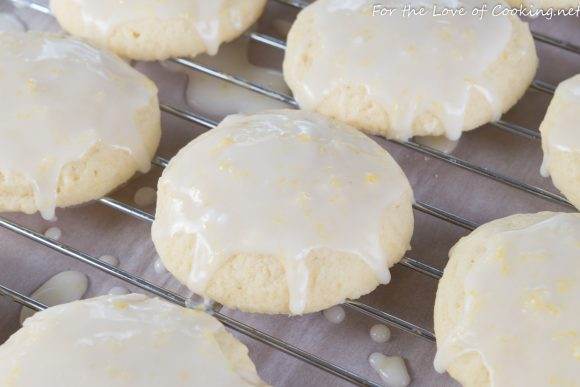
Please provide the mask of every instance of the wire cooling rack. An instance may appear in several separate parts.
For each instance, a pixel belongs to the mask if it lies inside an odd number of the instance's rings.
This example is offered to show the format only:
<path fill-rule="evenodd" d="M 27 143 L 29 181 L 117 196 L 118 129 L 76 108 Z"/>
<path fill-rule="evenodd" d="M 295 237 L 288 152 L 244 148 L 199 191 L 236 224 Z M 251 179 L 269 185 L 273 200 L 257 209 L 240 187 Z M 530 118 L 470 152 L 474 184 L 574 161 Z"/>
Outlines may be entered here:
<path fill-rule="evenodd" d="M 125 270 L 112 266 L 85 252 L 46 237 L 30 228 L 0 215 L 0 226 L 50 249 L 81 262 L 157 296 L 185 307 L 191 306 L 187 298 Z M 253 327 L 222 312 L 218 304 L 213 311 L 214 316 L 225 325 L 234 330 L 355 385 L 378 386 L 376 382 L 330 360 L 325 359 Z M 446 163 L 469 172 L 514 188 L 525 193 L 569 209 L 573 206 L 562 196 L 540 186 L 531 184 L 462 158 L 410 141 L 389 141 L 397 146 Z M 176 58 L 169 61 L 188 70 L 199 72 L 246 89 L 286 104 L 291 108 L 298 108 L 297 102 L 291 97 L 240 77 L 197 62 L 191 59 Z M 389 312 L 360 301 L 347 300 L 343 305 L 347 308 L 410 333 L 430 342 L 435 342 L 434 334 L 428 329 Z M 417 211 L 469 231 L 477 227 L 477 223 L 424 201 L 417 201 L 413 207 Z M 174 105 L 162 103 L 160 107 L 162 111 L 179 119 L 210 129 L 218 124 L 211 119 Z M 151 223 L 155 218 L 152 214 L 110 197 L 103 197 L 98 202 L 124 214 L 145 222 Z M 503 119 L 491 124 L 500 130 L 539 143 L 540 135 L 538 131 Z M 439 279 L 442 274 L 442 269 L 419 259 L 405 257 L 399 265 L 434 279 Z M 574 43 L 554 38 L 539 32 L 534 32 L 534 38 L 538 41 L 575 55 L 580 55 L 580 47 Z M 18 291 L 0 284 L 0 292 L 21 304 L 36 310 L 43 310 L 46 306 Z M 282 52 L 286 46 L 284 41 L 266 34 L 254 32 L 248 34 L 252 41 Z M 39 0 L 13 0 L 17 4 L 45 14 L 50 15 L 50 9 Z M 549 96 L 554 93 L 554 85 L 536 79 L 529 88 Z M 286 6 L 299 9 L 306 6 L 306 2 L 294 0 L 274 0 Z M 166 167 L 168 162 L 166 158 L 158 156 L 153 159 L 153 165 L 161 169 Z"/>

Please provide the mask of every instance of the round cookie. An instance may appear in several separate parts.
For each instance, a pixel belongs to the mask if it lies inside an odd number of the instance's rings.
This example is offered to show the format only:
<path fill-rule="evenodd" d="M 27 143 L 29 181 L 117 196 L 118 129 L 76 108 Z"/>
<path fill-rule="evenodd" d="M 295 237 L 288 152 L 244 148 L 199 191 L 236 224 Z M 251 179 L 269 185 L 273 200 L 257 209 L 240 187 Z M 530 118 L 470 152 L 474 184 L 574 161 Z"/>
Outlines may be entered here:
<path fill-rule="evenodd" d="M 0 385 L 15 387 L 72 386 L 94 387 L 213 386 L 267 386 L 260 379 L 244 345 L 236 339 L 214 318 L 202 311 L 187 309 L 156 299 L 136 294 L 118 296 L 105 296 L 52 307 L 26 320 L 22 328 L 0 347 Z"/>
<path fill-rule="evenodd" d="M 82 203 L 101 197 L 129 179 L 136 171 L 147 172 L 160 139 L 160 116 L 156 87 L 153 82 L 111 53 L 101 51 L 75 39 L 40 33 L 5 32 L 0 35 L 0 67 L 4 76 L 0 76 L 0 90 L 8 96 L 0 105 L 0 211 L 40 212 L 47 219 L 53 218 L 56 206 L 65 207 Z"/>
<path fill-rule="evenodd" d="M 453 140 L 458 139 L 462 133 L 497 119 L 519 100 L 532 80 L 538 63 L 532 36 L 527 24 L 514 17 L 484 15 L 482 19 L 470 14 L 476 3 L 470 0 L 458 1 L 457 6 L 466 8 L 466 16 L 433 16 L 433 12 L 441 12 L 442 8 L 434 3 L 415 0 L 408 4 L 415 8 L 424 7 L 427 14 L 423 16 L 409 16 L 403 12 L 399 1 L 391 0 L 379 4 L 366 0 L 347 2 L 336 0 L 319 0 L 307 7 L 300 13 L 289 34 L 284 66 L 284 77 L 301 108 L 315 111 L 348 123 L 366 132 L 400 140 L 407 140 L 414 136 L 433 136 L 444 135 Z"/>
<path fill-rule="evenodd" d="M 229 116 L 216 128 L 195 139 L 173 158 L 159 181 L 156 219 L 152 228 L 152 238 L 165 267 L 193 291 L 228 306 L 250 312 L 277 314 L 300 314 L 322 310 L 350 298 L 356 298 L 391 280 L 388 268 L 399 261 L 408 248 L 413 229 L 412 190 L 402 170 L 384 149 L 354 128 L 328 119 L 315 113 L 291 110 L 276 110 L 258 114 Z"/>
<path fill-rule="evenodd" d="M 434 316 L 437 351 L 434 367 L 440 372 L 446 371 L 466 387 L 572 385 L 580 380 L 580 369 L 578 365 L 578 342 L 580 299 L 580 214 L 543 212 L 535 214 L 519 214 L 493 221 L 478 228 L 468 236 L 461 239 L 451 250 L 450 257 L 437 291 Z"/>
<path fill-rule="evenodd" d="M 540 128 L 544 158 L 541 171 L 543 176 L 551 176 L 554 184 L 569 200 L 576 208 L 580 209 L 580 85 L 580 74 L 560 83 L 556 90 Z"/>
<path fill-rule="evenodd" d="M 193 57 L 201 53 L 216 54 L 220 44 L 237 38 L 259 18 L 267 0 L 169 0 L 165 1 L 153 0 L 51 0 L 50 5 L 53 13 L 63 28 L 70 33 L 88 40 L 99 46 L 107 48 L 124 57 L 140 60 L 162 60 L 174 57 Z"/>

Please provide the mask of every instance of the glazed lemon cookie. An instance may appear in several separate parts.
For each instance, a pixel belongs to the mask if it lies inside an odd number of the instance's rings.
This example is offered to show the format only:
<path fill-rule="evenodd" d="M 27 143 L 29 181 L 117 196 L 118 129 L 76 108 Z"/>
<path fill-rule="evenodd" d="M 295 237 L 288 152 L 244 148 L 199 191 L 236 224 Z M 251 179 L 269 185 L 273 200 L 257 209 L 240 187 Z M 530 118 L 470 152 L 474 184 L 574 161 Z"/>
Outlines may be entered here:
<path fill-rule="evenodd" d="M 580 210 L 580 78 L 580 74 L 561 83 L 557 88 L 546 115 L 540 127 L 544 157 L 541 171 L 543 176 L 551 176 L 555 186 Z"/>
<path fill-rule="evenodd" d="M 0 33 L 0 89 L 6 96 L 0 106 L 0 211 L 40 212 L 47 219 L 53 218 L 55 206 L 64 207 L 79 204 L 101 197 L 130 178 L 137 170 L 147 172 L 160 139 L 160 115 L 155 84 L 113 54 L 99 50 L 74 39 L 39 33 Z"/>
<path fill-rule="evenodd" d="M 152 228 L 153 241 L 166 268 L 193 291 L 228 306 L 251 312 L 290 314 L 300 314 L 321 310 L 341 302 L 347 298 L 357 298 L 390 281 L 389 267 L 395 264 L 409 247 L 413 224 L 411 188 L 402 170 L 384 149 L 357 130 L 314 113 L 290 110 L 274 110 L 254 115 L 235 115 L 227 117 L 219 126 L 194 140 L 173 158 L 159 181 L 156 219 Z"/>
<path fill-rule="evenodd" d="M 437 344 L 435 367 L 440 373 L 446 371 L 465 386 L 481 387 L 496 386 L 577 386 L 580 379 L 579 355 L 580 345 L 580 322 L 578 314 L 580 307 L 580 214 L 542 212 L 535 214 L 520 214 L 493 221 L 482 226 L 456 244 L 450 252 L 450 258 L 438 287 L 434 315 Z"/>
<path fill-rule="evenodd" d="M 192 57 L 201 53 L 216 54 L 221 43 L 230 41 L 239 36 L 258 19 L 264 8 L 266 0 L 164 0 L 50 0 L 51 9 L 63 28 L 70 33 L 88 40 L 100 46 L 108 48 L 120 55 L 128 58 L 142 60 L 161 60 L 173 57 L 187 56 Z"/>
<path fill-rule="evenodd" d="M 15 387 L 76 386 L 95 387 L 202 386 L 267 386 L 260 379 L 249 357 L 247 348 L 230 334 L 217 320 L 204 312 L 186 309 L 154 298 L 133 294 L 120 296 L 106 296 L 57 306 L 38 313 L 26 320 L 22 328 L 0 347 L 0 385 Z"/>
<path fill-rule="evenodd" d="M 289 34 L 284 66 L 284 76 L 301 108 L 315 111 L 346 122 L 368 133 L 381 135 L 393 139 L 406 140 L 413 136 L 444 135 L 453 140 L 458 139 L 461 133 L 497 119 L 521 97 L 532 80 L 538 64 L 533 40 L 527 24 L 514 17 L 484 15 L 482 19 L 470 13 L 476 3 L 469 0 L 455 2 L 456 6 L 467 9 L 465 16 L 433 16 L 433 12 L 440 12 L 445 4 L 413 0 L 409 3 L 390 0 L 379 3 L 367 0 L 346 1 L 338 0 L 318 0 L 300 13 Z M 402 6 L 407 4 L 418 10 L 422 6 L 427 14 L 422 16 L 404 14 Z"/>

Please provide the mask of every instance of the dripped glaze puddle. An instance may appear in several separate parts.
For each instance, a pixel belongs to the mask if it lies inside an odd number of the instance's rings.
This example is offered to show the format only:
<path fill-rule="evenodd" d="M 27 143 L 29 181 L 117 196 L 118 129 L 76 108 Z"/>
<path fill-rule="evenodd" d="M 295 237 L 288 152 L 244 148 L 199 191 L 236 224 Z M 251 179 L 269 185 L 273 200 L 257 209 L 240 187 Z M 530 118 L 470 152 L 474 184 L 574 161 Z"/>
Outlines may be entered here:
<path fill-rule="evenodd" d="M 159 258 L 157 258 L 154 264 L 154 269 L 157 274 L 163 274 L 167 273 L 167 271 L 161 259 Z"/>
<path fill-rule="evenodd" d="M 411 381 L 411 379 L 403 359 L 397 356 L 391 357 L 385 356 L 384 354 L 376 352 L 369 356 L 369 362 L 372 367 L 379 375 L 382 381 L 389 387 L 405 387 L 409 385 Z"/>
<path fill-rule="evenodd" d="M 32 293 L 30 297 L 39 302 L 50 307 L 78 300 L 80 300 L 86 292 L 88 287 L 88 279 L 85 274 L 75 271 L 65 271 L 55 275 L 48 280 L 36 290 Z M 33 315 L 36 312 L 26 307 L 22 307 L 20 315 L 20 323 L 22 324 L 25 319 Z"/>
<path fill-rule="evenodd" d="M 345 320 L 345 312 L 343 307 L 339 306 L 335 306 L 325 310 L 322 312 L 324 316 L 330 323 L 338 324 Z"/>
<path fill-rule="evenodd" d="M 61 237 L 62 236 L 62 232 L 60 228 L 56 227 L 50 227 L 45 231 L 44 236 L 51 239 L 58 241 Z"/>
<path fill-rule="evenodd" d="M 215 119 L 233 113 L 251 113 L 271 109 L 287 108 L 288 105 L 230 83 L 216 79 L 198 72 L 188 72 L 189 79 L 186 94 L 187 103 L 197 111 L 201 111 Z M 200 55 L 194 61 L 243 78 L 255 83 L 285 94 L 290 93 L 283 79 L 282 74 L 278 71 L 257 66 L 251 63 L 248 56 L 249 38 L 243 37 L 233 42 L 223 45 L 216 56 Z"/>
<path fill-rule="evenodd" d="M 152 206 L 156 201 L 157 194 L 155 189 L 150 187 L 142 187 L 135 192 L 134 199 L 134 203 L 139 207 L 144 208 Z"/>
<path fill-rule="evenodd" d="M 119 259 L 117 257 L 110 255 L 104 255 L 99 258 L 100 262 L 101 261 L 115 267 L 118 267 L 119 263 Z"/>
<path fill-rule="evenodd" d="M 373 326 L 372 326 L 369 332 L 371 338 L 374 342 L 379 343 L 383 343 L 388 342 L 391 336 L 391 332 L 390 329 L 386 326 L 381 324 L 377 324 Z"/>
<path fill-rule="evenodd" d="M 110 295 L 122 295 L 129 294 L 130 292 L 127 288 L 119 286 L 115 286 L 110 289 L 108 293 Z"/>

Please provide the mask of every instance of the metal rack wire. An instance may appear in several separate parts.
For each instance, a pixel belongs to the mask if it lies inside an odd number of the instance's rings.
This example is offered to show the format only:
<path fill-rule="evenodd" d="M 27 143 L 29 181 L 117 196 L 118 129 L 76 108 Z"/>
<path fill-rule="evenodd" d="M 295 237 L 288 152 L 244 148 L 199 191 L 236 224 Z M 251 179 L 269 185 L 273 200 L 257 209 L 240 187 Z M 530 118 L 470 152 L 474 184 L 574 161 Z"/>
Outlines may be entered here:
<path fill-rule="evenodd" d="M 82 262 L 157 296 L 184 307 L 191 307 L 189 300 L 151 282 L 108 264 L 90 255 L 71 246 L 58 242 L 10 220 L 0 215 L 0 227 L 4 228 L 69 257 Z M 327 360 L 321 358 L 221 313 L 219 304 L 212 311 L 215 317 L 228 327 L 351 383 L 364 386 L 377 386 L 377 384 Z M 507 185 L 537 197 L 567 206 L 573 206 L 563 197 L 545 190 L 437 150 L 411 141 L 392 141 L 398 145 L 413 151 L 442 160 L 450 164 Z M 189 59 L 177 58 L 171 61 L 190 70 L 197 71 L 287 104 L 296 109 L 299 105 L 291 96 L 280 93 L 232 74 L 226 73 Z M 436 339 L 432 332 L 387 312 L 358 301 L 346 300 L 344 306 L 432 342 Z M 419 211 L 471 231 L 478 226 L 476 223 L 426 203 L 417 201 L 413 207 Z M 160 107 L 163 112 L 209 129 L 215 127 L 218 123 L 206 117 L 162 103 Z M 142 221 L 152 222 L 155 217 L 151 214 L 109 197 L 98 199 L 98 202 Z M 399 264 L 435 279 L 439 279 L 442 274 L 441 270 L 406 256 Z M 509 133 L 535 140 L 541 139 L 539 132 L 505 121 L 501 120 L 492 124 Z M 0 284 L 0 293 L 10 297 L 15 301 L 34 310 L 43 310 L 46 306 L 15 290 L 6 287 Z M 580 46 L 534 32 L 534 39 L 580 55 Z M 263 34 L 251 33 L 247 35 L 253 40 L 279 50 L 284 50 L 286 46 L 285 41 Z M 33 0 L 11 0 L 17 4 L 50 15 L 50 9 L 44 5 Z M 531 86 L 532 89 L 553 95 L 555 87 L 537 79 Z M 300 9 L 307 5 L 303 0 L 273 0 Z M 161 157 L 155 157 L 151 164 L 160 168 L 165 168 L 169 161 Z"/>

